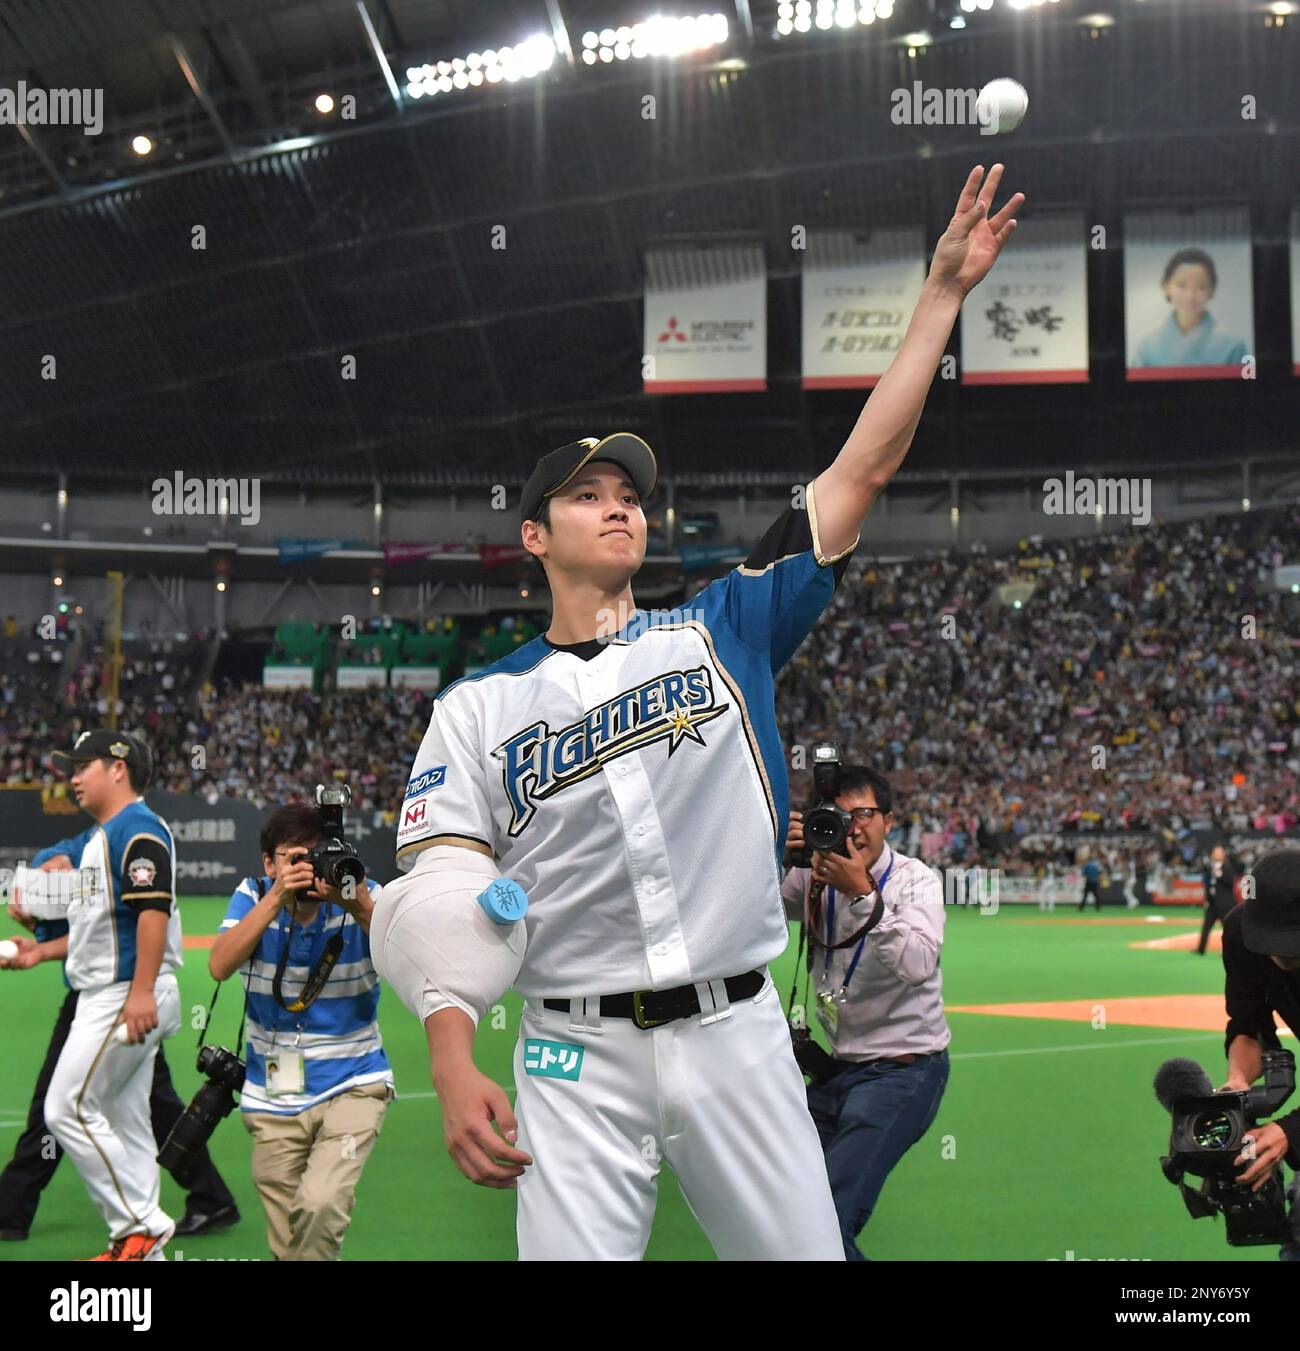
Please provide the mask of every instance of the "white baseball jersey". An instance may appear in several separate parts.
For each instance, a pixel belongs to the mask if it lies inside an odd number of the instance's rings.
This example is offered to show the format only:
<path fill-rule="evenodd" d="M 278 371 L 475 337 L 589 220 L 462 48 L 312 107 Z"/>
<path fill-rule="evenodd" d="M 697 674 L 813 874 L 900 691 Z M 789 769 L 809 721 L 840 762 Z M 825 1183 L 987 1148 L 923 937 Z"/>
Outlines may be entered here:
<path fill-rule="evenodd" d="M 171 975 L 183 965 L 181 921 L 174 894 L 175 852 L 171 833 L 165 822 L 140 798 L 122 808 L 107 823 L 94 825 L 68 843 L 73 864 L 80 872 L 82 886 L 68 907 L 69 943 L 64 973 L 70 988 L 85 991 L 132 980 L 135 972 L 137 920 L 141 909 L 161 909 L 169 915 L 159 977 Z"/>
<path fill-rule="evenodd" d="M 481 842 L 528 895 L 528 951 L 515 988 L 528 997 L 554 997 L 668 988 L 759 969 L 783 950 L 789 936 L 779 888 L 789 802 L 787 771 L 775 717 L 774 678 L 808 633 L 832 596 L 857 541 L 831 558 L 818 545 L 813 487 L 807 485 L 807 510 L 788 509 L 774 523 L 743 564 L 673 611 L 637 613 L 613 638 L 559 648 L 542 637 L 439 692 L 410 778 L 399 820 L 397 866 L 407 871 L 419 849 L 442 843 Z"/>

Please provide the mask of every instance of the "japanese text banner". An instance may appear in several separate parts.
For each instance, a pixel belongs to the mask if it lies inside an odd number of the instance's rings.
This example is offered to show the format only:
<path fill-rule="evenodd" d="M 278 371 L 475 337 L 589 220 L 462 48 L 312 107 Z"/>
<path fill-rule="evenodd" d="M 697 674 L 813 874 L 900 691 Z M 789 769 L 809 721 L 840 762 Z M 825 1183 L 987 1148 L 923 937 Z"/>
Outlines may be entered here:
<path fill-rule="evenodd" d="M 810 232 L 802 276 L 802 386 L 807 389 L 870 388 L 880 379 L 900 345 L 925 278 L 924 236 L 919 226 L 856 232 Z"/>
<path fill-rule="evenodd" d="M 1085 383 L 1089 375 L 1085 224 L 1081 213 L 1064 213 L 1025 220 L 1018 226 L 1013 244 L 1000 255 L 996 269 L 968 296 L 961 310 L 962 383 L 966 384 Z"/>

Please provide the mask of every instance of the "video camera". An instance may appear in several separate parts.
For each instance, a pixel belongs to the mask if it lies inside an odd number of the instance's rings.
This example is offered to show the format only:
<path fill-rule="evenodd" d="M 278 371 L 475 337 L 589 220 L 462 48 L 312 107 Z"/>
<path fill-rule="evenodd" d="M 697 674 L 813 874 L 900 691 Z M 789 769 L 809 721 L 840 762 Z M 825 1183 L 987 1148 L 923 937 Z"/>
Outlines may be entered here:
<path fill-rule="evenodd" d="M 1160 1160 L 1165 1177 L 1179 1188 L 1192 1218 L 1224 1214 L 1229 1245 L 1244 1246 L 1289 1242 L 1294 1237 L 1286 1213 L 1285 1191 L 1277 1170 L 1257 1193 L 1236 1180 L 1239 1171 L 1232 1161 L 1243 1151 L 1245 1138 L 1286 1100 L 1295 1089 L 1295 1063 L 1292 1051 L 1277 1049 L 1262 1052 L 1263 1084 L 1244 1091 L 1215 1092 L 1207 1074 L 1197 1062 L 1182 1058 L 1167 1060 L 1156 1073 L 1154 1087 L 1157 1098 L 1172 1114 L 1170 1153 Z M 1184 1182 L 1186 1173 L 1204 1179 L 1198 1191 Z"/>

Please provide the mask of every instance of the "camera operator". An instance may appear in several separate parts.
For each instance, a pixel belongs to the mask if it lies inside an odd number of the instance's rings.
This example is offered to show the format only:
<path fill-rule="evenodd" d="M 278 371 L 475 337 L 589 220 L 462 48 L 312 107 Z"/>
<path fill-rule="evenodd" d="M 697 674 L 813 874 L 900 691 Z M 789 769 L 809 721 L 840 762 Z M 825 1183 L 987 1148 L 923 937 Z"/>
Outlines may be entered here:
<path fill-rule="evenodd" d="M 276 1260 L 336 1260 L 350 1219 L 358 1181 L 394 1095 L 393 1077 L 378 1025 L 379 978 L 372 964 L 368 934 L 378 886 L 370 882 L 341 890 L 319 878 L 307 855 L 321 840 L 326 823 L 318 807 L 292 805 L 279 808 L 265 821 L 260 838 L 264 876 L 245 878 L 236 890 L 210 954 L 209 970 L 221 982 L 243 967 L 248 1019 L 247 1070 L 240 1103 L 242 1119 L 253 1138 L 253 1175 L 267 1215 L 269 1244 Z"/>
<path fill-rule="evenodd" d="M 1239 871 L 1233 864 L 1224 846 L 1216 845 L 1211 851 L 1209 862 L 1203 870 L 1203 880 L 1205 891 L 1205 915 L 1197 952 L 1202 956 L 1206 951 L 1209 937 L 1216 921 L 1224 922 L 1237 905 L 1235 887 Z"/>
<path fill-rule="evenodd" d="M 1254 894 L 1229 912 L 1223 923 L 1223 957 L 1226 975 L 1225 999 L 1228 1022 L 1225 1039 L 1229 1073 L 1224 1088 L 1244 1092 L 1261 1074 L 1261 1050 L 1279 1048 L 1274 1013 L 1292 1030 L 1300 1029 L 1300 849 L 1287 849 L 1265 856 L 1253 868 Z M 1236 1179 L 1258 1191 L 1283 1159 L 1293 1168 L 1300 1168 L 1300 1108 L 1273 1122 L 1264 1123 L 1254 1131 L 1253 1158 L 1243 1151 L 1233 1162 L 1247 1165 Z M 1293 1233 L 1300 1225 L 1296 1202 L 1300 1199 L 1300 1177 L 1297 1173 L 1289 1189 Z M 1300 1261 L 1300 1235 L 1280 1249 L 1281 1260 Z"/>
<path fill-rule="evenodd" d="M 941 882 L 920 860 L 897 853 L 885 841 L 893 826 L 893 792 L 884 776 L 866 767 L 843 766 L 839 771 L 835 804 L 853 816 L 844 854 L 813 852 L 811 868 L 793 867 L 781 887 L 788 915 L 806 925 L 817 1016 L 834 1052 L 808 1088 L 808 1107 L 820 1134 L 847 1260 L 866 1260 L 856 1244 L 891 1170 L 933 1123 L 949 1076 L 949 1031 L 943 1012 L 939 963 L 945 919 Z M 803 813 L 792 811 L 786 846 L 790 851 L 804 848 Z"/>

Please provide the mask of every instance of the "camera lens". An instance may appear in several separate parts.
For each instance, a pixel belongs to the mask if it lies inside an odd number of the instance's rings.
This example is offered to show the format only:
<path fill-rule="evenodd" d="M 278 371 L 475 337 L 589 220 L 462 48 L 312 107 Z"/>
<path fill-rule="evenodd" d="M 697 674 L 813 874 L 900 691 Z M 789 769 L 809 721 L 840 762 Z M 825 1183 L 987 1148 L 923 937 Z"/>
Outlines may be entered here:
<path fill-rule="evenodd" d="M 1223 1113 L 1214 1112 L 1199 1115 L 1193 1123 L 1192 1136 L 1198 1147 L 1207 1150 L 1222 1150 L 1231 1147 L 1235 1132 L 1231 1118 Z"/>

